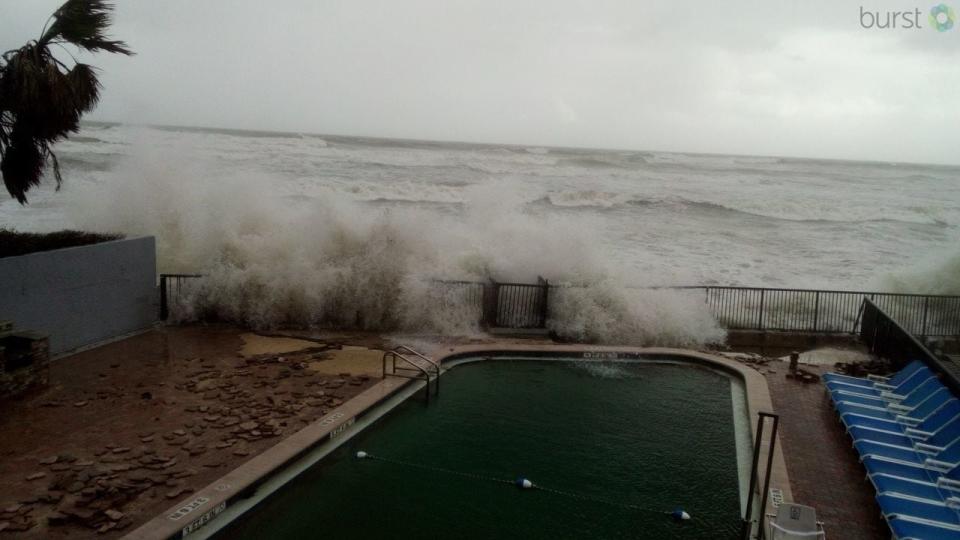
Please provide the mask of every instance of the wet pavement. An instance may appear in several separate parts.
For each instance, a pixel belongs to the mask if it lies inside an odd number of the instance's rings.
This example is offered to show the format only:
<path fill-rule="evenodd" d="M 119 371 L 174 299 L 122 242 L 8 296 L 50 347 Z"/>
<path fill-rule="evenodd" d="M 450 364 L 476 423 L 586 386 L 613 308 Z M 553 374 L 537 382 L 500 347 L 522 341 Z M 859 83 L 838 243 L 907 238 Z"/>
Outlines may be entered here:
<path fill-rule="evenodd" d="M 214 480 L 343 403 L 372 384 L 369 373 L 351 373 L 349 363 L 338 362 L 338 373 L 310 368 L 338 355 L 342 343 L 280 340 L 274 344 L 281 353 L 271 352 L 271 340 L 223 327 L 167 327 L 52 362 L 49 387 L 0 404 L 0 529 L 3 535 L 18 538 L 117 537 L 169 507 L 174 502 Z"/>

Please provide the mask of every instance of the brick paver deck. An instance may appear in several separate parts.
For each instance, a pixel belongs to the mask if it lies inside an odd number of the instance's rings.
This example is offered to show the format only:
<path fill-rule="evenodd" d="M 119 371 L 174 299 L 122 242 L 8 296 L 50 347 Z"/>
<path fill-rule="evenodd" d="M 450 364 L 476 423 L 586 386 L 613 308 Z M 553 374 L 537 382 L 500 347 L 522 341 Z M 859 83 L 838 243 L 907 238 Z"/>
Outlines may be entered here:
<path fill-rule="evenodd" d="M 786 465 L 790 478 L 795 502 L 815 507 L 819 519 L 824 522 L 827 538 L 851 540 L 889 539 L 891 535 L 876 503 L 873 488 L 868 480 L 849 439 L 830 404 L 823 382 L 806 384 L 786 378 L 787 366 L 770 364 L 775 373 L 765 373 L 776 412 L 781 416 L 780 440 L 784 447 Z M 826 373 L 831 369 L 805 366 L 809 372 Z"/>

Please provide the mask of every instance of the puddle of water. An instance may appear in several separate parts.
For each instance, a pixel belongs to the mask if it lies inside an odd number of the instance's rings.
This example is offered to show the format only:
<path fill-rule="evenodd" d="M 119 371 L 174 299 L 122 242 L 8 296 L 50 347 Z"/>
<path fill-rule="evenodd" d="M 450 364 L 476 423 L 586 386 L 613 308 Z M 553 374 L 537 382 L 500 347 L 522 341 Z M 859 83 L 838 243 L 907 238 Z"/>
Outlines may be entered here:
<path fill-rule="evenodd" d="M 251 356 L 263 354 L 280 354 L 298 351 L 308 348 L 319 346 L 315 342 L 291 338 L 267 337 L 251 333 L 246 333 L 239 335 L 243 342 L 240 353 L 245 356 Z"/>
<path fill-rule="evenodd" d="M 344 346 L 342 350 L 330 350 L 323 353 L 323 358 L 309 363 L 308 369 L 325 374 L 336 375 L 340 373 L 365 374 L 380 377 L 382 369 L 382 359 L 383 351 L 379 350 L 353 346 Z"/>

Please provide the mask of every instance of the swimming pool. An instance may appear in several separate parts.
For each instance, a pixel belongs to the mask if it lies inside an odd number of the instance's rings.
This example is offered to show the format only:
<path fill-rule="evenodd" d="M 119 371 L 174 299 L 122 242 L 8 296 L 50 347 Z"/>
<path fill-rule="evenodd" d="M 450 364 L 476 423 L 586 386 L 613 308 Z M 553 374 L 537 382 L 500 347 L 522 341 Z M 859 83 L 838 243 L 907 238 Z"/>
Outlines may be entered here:
<path fill-rule="evenodd" d="M 745 450 L 750 446 L 742 383 L 731 375 L 694 364 L 665 361 L 575 361 L 563 358 L 503 359 L 475 363 L 472 359 L 443 375 L 443 392 L 427 406 L 415 399 L 406 401 L 220 532 L 222 538 L 303 538 L 319 536 L 347 538 L 673 538 L 712 539 L 737 537 L 740 523 Z M 512 482 L 521 475 L 545 489 L 520 490 Z M 680 506 L 694 517 L 678 524 L 668 514 Z M 362 450 L 377 459 L 357 459 L 355 453 Z"/>

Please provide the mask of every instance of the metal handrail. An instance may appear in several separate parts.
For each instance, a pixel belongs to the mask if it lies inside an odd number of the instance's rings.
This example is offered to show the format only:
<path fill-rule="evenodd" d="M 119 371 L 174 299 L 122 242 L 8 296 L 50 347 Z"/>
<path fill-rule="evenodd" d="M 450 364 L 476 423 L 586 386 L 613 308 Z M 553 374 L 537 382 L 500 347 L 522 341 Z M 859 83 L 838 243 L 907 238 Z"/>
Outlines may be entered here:
<path fill-rule="evenodd" d="M 411 354 L 424 360 L 434 367 L 436 374 L 435 393 L 439 393 L 439 387 L 441 371 L 440 363 L 405 345 L 401 345 L 392 350 L 395 352 L 402 350 L 406 351 Z"/>
<path fill-rule="evenodd" d="M 934 353 L 912 333 L 907 330 L 895 319 L 869 299 L 863 299 L 863 321 L 860 332 L 860 338 L 868 347 L 870 352 L 892 361 L 895 367 L 900 368 L 909 361 L 920 360 L 941 376 L 943 382 L 956 396 L 960 396 L 960 370 L 952 361 L 942 359 Z"/>
<path fill-rule="evenodd" d="M 425 382 L 425 399 L 429 403 L 430 396 L 430 372 L 426 369 L 406 356 L 394 350 L 384 352 L 382 359 L 382 379 L 387 376 L 386 365 L 388 356 L 392 359 L 392 371 L 389 375 L 404 378 L 422 380 Z M 412 369 L 403 367 L 397 368 L 396 363 L 398 357 L 416 369 Z M 422 376 L 412 376 L 398 373 L 398 370 L 419 372 Z M 436 379 L 435 393 L 439 392 L 439 370 Z M 438 366 L 435 362 L 430 361 L 431 365 Z"/>

